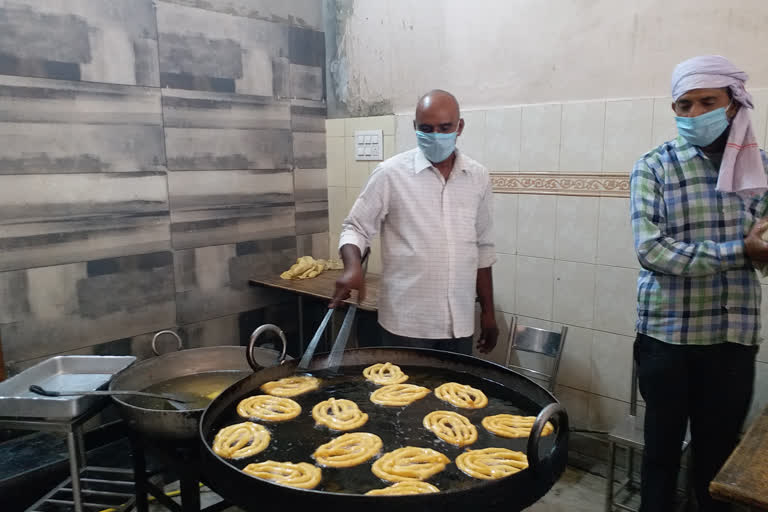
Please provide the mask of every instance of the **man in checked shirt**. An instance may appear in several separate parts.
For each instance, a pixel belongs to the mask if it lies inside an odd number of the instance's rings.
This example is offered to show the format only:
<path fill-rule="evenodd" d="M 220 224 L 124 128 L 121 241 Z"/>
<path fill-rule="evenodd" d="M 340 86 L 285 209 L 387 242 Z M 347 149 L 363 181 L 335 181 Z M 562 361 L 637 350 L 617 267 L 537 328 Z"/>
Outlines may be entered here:
<path fill-rule="evenodd" d="M 457 100 L 449 92 L 434 90 L 422 97 L 417 104 L 414 126 L 419 147 L 390 158 L 375 169 L 344 222 L 339 246 L 345 269 L 343 274 L 337 281 L 332 308 L 348 297 L 353 288 L 365 293 L 360 256 L 380 231 L 383 269 L 378 300 L 378 320 L 382 326 L 382 345 L 427 348 L 472 354 L 476 296 L 481 306 L 481 331 L 477 349 L 488 353 L 496 344 L 498 333 L 494 312 L 491 265 L 496 261 L 492 230 L 492 189 L 488 170 L 455 147 L 456 139 L 464 129 Z"/>
<path fill-rule="evenodd" d="M 637 255 L 642 268 L 638 281 L 638 332 L 634 347 L 640 390 L 646 402 L 644 457 L 642 463 L 641 512 L 672 511 L 682 444 L 689 420 L 693 455 L 693 489 L 702 512 L 728 510 L 728 505 L 713 501 L 708 492 L 709 484 L 735 446 L 751 402 L 760 329 L 761 288 L 756 268 L 763 270 L 768 259 L 768 244 L 761 239 L 767 227 L 768 197 L 765 193 L 768 159 L 757 146 L 750 122 L 751 97 L 744 87 L 747 76 L 724 57 L 704 55 L 678 64 L 672 77 L 672 104 L 680 136 L 649 152 L 636 163 L 631 176 L 631 216 Z"/>

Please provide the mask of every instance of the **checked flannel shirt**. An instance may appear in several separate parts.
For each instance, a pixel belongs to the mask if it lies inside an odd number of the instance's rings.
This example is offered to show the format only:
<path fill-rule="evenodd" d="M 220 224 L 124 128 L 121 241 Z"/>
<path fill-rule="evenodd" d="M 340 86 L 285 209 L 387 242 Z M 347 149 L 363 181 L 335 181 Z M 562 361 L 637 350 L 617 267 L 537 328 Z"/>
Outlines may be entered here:
<path fill-rule="evenodd" d="M 636 252 L 642 268 L 638 280 L 638 310 L 637 331 L 667 343 L 701 345 L 729 342 L 751 345 L 759 344 L 761 291 L 760 282 L 755 268 L 745 254 L 744 237 L 758 219 L 768 214 L 768 193 L 744 202 L 737 194 L 716 192 L 715 188 L 719 171 L 701 150 L 679 137 L 649 152 L 636 163 L 631 176 L 631 218 Z M 768 157 L 762 152 L 764 164 L 768 173 Z"/>

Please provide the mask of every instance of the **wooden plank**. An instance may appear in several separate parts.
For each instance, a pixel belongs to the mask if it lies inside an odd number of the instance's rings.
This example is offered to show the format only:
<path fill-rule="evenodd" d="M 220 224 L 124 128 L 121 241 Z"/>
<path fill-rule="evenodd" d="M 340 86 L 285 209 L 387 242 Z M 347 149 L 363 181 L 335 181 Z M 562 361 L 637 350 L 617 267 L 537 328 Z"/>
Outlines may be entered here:
<path fill-rule="evenodd" d="M 719 500 L 746 505 L 768 511 L 768 407 L 762 413 L 753 423 L 737 447 L 728 459 L 716 477 L 710 484 L 710 492 L 713 497 Z"/>
<path fill-rule="evenodd" d="M 315 278 L 302 280 L 284 280 L 278 276 L 250 279 L 250 284 L 256 286 L 264 286 L 287 291 L 302 295 L 310 296 L 330 301 L 334 292 L 336 279 L 341 275 L 342 270 L 331 270 L 324 272 Z M 365 299 L 358 306 L 360 310 L 375 312 L 377 308 L 377 304 L 380 278 L 378 274 L 366 274 L 366 292 Z M 352 304 L 357 304 L 357 294 L 353 291 L 353 296 L 345 303 Z"/>

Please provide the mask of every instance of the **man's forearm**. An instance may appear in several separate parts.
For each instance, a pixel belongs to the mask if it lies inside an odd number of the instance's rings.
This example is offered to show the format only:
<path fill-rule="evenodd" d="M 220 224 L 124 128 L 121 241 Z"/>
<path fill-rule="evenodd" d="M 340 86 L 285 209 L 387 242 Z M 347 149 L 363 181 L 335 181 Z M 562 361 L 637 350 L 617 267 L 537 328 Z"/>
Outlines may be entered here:
<path fill-rule="evenodd" d="M 492 267 L 490 267 L 477 269 L 476 288 L 476 293 L 483 313 L 492 313 L 494 310 L 492 273 Z"/>
<path fill-rule="evenodd" d="M 361 264 L 362 255 L 360 250 L 358 246 L 354 244 L 346 244 L 341 247 L 340 251 L 345 270 L 352 268 L 360 268 Z"/>

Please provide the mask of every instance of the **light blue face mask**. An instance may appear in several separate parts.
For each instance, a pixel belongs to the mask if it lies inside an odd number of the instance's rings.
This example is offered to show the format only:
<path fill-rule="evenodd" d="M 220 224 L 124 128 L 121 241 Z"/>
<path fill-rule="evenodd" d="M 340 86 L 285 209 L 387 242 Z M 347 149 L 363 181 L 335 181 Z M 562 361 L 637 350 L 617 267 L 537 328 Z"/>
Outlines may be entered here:
<path fill-rule="evenodd" d="M 713 143 L 729 126 L 729 121 L 726 114 L 727 107 L 723 107 L 695 117 L 675 117 L 679 134 L 690 143 L 696 146 L 705 147 Z"/>
<path fill-rule="evenodd" d="M 458 132 L 458 126 L 456 131 L 451 133 L 427 133 L 420 131 L 416 131 L 418 146 L 430 162 L 435 163 L 439 163 L 447 159 L 452 154 L 455 149 Z"/>

